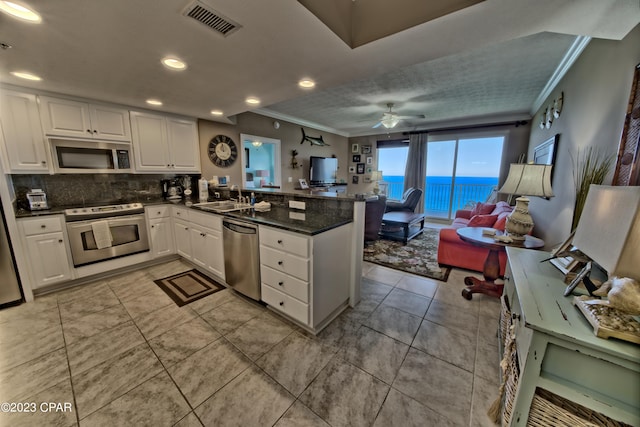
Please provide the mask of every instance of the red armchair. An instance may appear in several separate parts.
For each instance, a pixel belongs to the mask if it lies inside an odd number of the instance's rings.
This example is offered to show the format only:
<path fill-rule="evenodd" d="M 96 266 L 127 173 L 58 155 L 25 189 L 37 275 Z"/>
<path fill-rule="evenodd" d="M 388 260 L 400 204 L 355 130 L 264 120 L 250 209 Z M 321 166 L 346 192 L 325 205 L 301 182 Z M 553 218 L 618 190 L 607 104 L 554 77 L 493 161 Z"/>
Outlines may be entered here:
<path fill-rule="evenodd" d="M 457 234 L 456 229 L 464 227 L 473 226 L 494 228 L 500 230 L 504 230 L 506 218 L 511 212 L 513 208 L 505 202 L 499 202 L 495 204 L 478 203 L 473 210 L 458 210 L 451 226 L 440 230 L 437 260 L 439 264 L 456 267 L 482 272 L 489 249 L 476 246 L 461 240 Z M 500 276 L 504 275 L 507 258 L 505 252 L 501 251 L 499 255 L 500 267 Z"/>

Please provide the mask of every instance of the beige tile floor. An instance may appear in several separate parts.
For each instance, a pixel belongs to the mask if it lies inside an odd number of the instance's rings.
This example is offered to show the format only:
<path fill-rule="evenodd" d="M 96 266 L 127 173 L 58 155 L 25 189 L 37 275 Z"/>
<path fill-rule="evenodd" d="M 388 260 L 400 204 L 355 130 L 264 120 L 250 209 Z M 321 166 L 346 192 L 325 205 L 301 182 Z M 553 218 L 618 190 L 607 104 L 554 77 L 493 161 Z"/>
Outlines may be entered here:
<path fill-rule="evenodd" d="M 497 337 L 499 300 L 475 294 L 473 301 L 464 300 L 460 294 L 466 272 L 454 269 L 445 284 L 367 263 L 363 267 L 362 302 L 345 312 L 315 338 L 251 301 L 227 289 L 179 309 L 152 281 L 191 268 L 187 263 L 175 261 L 38 298 L 32 303 L 0 310 L 0 402 L 15 402 L 36 412 L 0 413 L 0 425 L 24 426 L 142 426 L 379 426 L 490 426 L 486 411 L 497 394 L 499 377 Z M 62 404 L 58 408 L 40 407 L 44 401 Z"/>

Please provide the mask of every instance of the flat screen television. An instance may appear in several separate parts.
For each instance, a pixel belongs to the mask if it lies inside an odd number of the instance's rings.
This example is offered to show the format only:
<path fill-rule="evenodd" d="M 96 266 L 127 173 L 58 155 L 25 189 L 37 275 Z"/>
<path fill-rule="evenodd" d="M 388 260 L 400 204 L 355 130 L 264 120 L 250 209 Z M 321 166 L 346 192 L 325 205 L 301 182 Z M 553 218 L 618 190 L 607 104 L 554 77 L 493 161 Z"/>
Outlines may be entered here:
<path fill-rule="evenodd" d="M 338 158 L 330 158 L 311 156 L 310 159 L 310 177 L 309 182 L 311 186 L 319 186 L 329 184 L 334 184 L 337 182 Z"/>

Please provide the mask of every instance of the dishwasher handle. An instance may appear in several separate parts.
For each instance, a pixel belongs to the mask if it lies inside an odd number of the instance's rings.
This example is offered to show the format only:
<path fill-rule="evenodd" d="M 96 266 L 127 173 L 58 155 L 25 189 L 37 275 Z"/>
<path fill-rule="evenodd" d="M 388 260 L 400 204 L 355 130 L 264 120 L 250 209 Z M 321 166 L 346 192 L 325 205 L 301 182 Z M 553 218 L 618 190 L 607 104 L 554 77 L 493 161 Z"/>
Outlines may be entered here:
<path fill-rule="evenodd" d="M 223 227 L 234 232 L 244 234 L 257 234 L 257 227 L 247 224 L 247 225 L 229 221 L 224 219 L 223 223 Z"/>

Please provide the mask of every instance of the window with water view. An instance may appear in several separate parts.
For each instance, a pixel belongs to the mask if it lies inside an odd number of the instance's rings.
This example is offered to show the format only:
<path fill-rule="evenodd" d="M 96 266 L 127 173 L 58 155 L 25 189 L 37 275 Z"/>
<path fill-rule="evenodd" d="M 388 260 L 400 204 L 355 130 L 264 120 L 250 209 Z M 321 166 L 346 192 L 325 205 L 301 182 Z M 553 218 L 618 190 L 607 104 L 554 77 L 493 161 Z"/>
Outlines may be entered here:
<path fill-rule="evenodd" d="M 472 202 L 485 200 L 498 184 L 504 139 L 503 135 L 498 136 L 471 138 L 442 138 L 428 142 L 425 183 L 424 212 L 429 218 L 451 219 L 456 210 L 463 208 Z M 401 199 L 404 188 L 404 177 L 408 148 L 408 144 L 397 144 L 390 147 L 378 148 L 378 170 L 383 171 L 383 182 L 387 187 L 387 198 Z"/>

